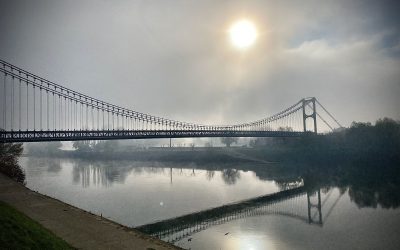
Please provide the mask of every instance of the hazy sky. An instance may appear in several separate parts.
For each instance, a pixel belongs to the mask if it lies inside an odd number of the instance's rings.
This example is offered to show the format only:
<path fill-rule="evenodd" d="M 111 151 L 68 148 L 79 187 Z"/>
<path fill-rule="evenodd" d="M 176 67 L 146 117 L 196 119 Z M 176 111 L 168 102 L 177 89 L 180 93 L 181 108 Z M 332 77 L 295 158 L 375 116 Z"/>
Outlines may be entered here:
<path fill-rule="evenodd" d="M 0 1 L 0 58 L 34 73 L 83 93 L 138 111 L 185 121 L 218 124 L 237 123 L 261 118 L 287 107 L 303 97 L 316 96 L 345 126 L 354 121 L 372 121 L 385 116 L 400 119 L 400 8 L 396 1 L 319 1 L 191 1 L 187 0 L 177 1 Z M 260 35 L 253 46 L 244 51 L 234 48 L 229 40 L 227 31 L 232 23 L 243 18 L 253 21 Z"/>

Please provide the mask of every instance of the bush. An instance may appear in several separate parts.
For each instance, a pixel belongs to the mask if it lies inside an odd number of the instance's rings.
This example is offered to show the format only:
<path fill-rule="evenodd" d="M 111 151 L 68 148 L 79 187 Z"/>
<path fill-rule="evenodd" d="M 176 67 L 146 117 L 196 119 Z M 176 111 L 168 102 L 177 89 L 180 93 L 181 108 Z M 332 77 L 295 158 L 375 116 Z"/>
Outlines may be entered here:
<path fill-rule="evenodd" d="M 22 143 L 0 143 L 0 172 L 21 183 L 24 183 L 25 179 L 25 174 L 24 172 L 21 168 L 18 163 L 18 158 L 21 154 L 23 150 L 23 148 Z"/>

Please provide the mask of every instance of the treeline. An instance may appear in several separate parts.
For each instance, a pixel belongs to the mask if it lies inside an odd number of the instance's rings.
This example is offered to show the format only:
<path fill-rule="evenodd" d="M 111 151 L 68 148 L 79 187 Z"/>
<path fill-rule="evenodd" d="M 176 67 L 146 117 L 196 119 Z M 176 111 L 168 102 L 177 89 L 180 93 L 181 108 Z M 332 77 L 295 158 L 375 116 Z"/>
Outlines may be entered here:
<path fill-rule="evenodd" d="M 324 164 L 328 162 L 340 163 L 355 160 L 393 162 L 400 162 L 400 122 L 387 118 L 378 120 L 375 124 L 355 122 L 348 128 L 343 128 L 327 134 L 306 136 L 295 138 L 258 138 L 250 140 L 249 147 L 235 147 L 233 151 L 259 159 L 277 162 L 309 162 Z M 35 143 L 27 145 L 28 154 L 49 156 L 103 159 L 125 159 L 148 160 L 185 161 L 234 161 L 239 159 L 228 155 L 224 149 L 208 147 L 200 148 L 171 148 L 161 149 L 151 148 L 147 149 L 129 145 L 120 145 L 120 141 L 110 140 L 108 141 L 77 141 L 73 143 L 74 150 L 61 150 L 62 143 L 58 142 Z M 236 141 L 224 141 L 227 139 L 222 137 L 224 143 L 228 146 Z"/>
<path fill-rule="evenodd" d="M 298 138 L 254 139 L 254 151 L 249 150 L 247 154 L 255 154 L 260 157 L 282 161 L 281 172 L 295 173 L 311 188 L 315 187 L 320 188 L 338 187 L 344 192 L 348 190 L 350 198 L 360 207 L 371 207 L 396 208 L 400 206 L 400 122 L 392 119 L 385 118 L 378 120 L 375 124 L 367 123 L 353 122 L 349 128 L 341 129 L 325 135 L 314 135 Z M 284 179 L 276 181 L 283 186 L 291 183 Z"/>
<path fill-rule="evenodd" d="M 296 138 L 258 138 L 252 141 L 252 147 L 258 149 L 253 153 L 259 156 L 271 157 L 275 160 L 288 161 L 330 162 L 334 162 L 358 160 L 371 160 L 389 162 L 400 162 L 400 122 L 387 118 L 377 120 L 374 125 L 370 123 L 353 122 L 349 128 L 343 128 L 324 135 L 313 135 Z"/>
<path fill-rule="evenodd" d="M 132 146 L 121 145 L 118 140 L 107 140 L 103 141 L 77 141 L 73 142 L 73 150 L 65 150 L 61 149 L 62 145 L 60 142 L 31 143 L 27 145 L 27 154 L 33 156 L 50 157 L 72 158 L 94 160 L 123 160 L 146 161 L 184 162 L 195 162 L 200 163 L 217 162 L 221 163 L 226 162 L 246 162 L 245 160 L 236 158 L 226 153 L 224 148 L 196 148 L 192 147 L 170 148 L 161 148 L 157 147 L 151 148 L 147 148 Z"/>

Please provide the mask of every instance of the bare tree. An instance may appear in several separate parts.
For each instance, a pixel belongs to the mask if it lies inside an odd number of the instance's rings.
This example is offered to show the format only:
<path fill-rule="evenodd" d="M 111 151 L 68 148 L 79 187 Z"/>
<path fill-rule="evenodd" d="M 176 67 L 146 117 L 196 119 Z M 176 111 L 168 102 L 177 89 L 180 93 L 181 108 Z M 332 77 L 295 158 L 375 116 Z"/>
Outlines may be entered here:
<path fill-rule="evenodd" d="M 221 139 L 221 143 L 225 144 L 227 146 L 225 147 L 229 147 L 232 145 L 230 144 L 236 143 L 238 142 L 238 138 L 234 137 L 222 137 Z"/>

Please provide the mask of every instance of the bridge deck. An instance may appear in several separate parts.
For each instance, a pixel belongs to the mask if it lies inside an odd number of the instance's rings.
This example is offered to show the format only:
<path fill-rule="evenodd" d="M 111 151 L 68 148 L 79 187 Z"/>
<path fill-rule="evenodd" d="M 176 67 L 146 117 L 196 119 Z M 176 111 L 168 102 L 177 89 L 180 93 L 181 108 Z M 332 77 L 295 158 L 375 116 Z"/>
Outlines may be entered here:
<path fill-rule="evenodd" d="M 6 131 L 0 132 L 0 142 L 26 142 L 49 141 L 66 141 L 89 140 L 100 140 L 123 139 L 143 139 L 166 138 L 182 138 L 205 137 L 298 137 L 311 134 L 311 132 L 276 131 L 244 131 L 222 130 L 93 130 L 57 131 L 49 131 Z"/>

